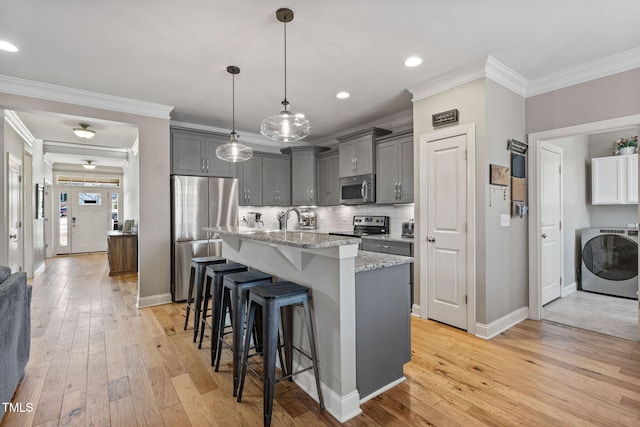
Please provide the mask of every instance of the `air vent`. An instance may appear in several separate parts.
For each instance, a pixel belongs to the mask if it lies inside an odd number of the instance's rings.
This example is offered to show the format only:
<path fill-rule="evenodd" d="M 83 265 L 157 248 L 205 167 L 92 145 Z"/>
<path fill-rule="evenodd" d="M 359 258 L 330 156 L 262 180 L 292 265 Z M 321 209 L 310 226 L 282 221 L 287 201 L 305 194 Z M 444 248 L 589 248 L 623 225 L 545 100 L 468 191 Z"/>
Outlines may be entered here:
<path fill-rule="evenodd" d="M 601 228 L 600 233 L 613 234 L 626 234 L 627 230 L 613 229 L 602 229 Z"/>
<path fill-rule="evenodd" d="M 638 236 L 638 230 L 629 230 L 628 233 L 629 236 Z"/>

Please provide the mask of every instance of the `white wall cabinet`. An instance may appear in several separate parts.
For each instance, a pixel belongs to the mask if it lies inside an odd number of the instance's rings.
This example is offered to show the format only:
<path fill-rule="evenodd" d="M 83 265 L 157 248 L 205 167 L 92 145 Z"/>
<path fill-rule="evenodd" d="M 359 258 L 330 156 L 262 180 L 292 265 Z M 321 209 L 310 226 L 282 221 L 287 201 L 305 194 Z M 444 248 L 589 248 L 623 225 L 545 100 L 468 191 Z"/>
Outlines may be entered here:
<path fill-rule="evenodd" d="M 377 174 L 376 179 L 377 183 L 376 188 L 376 203 L 380 204 L 391 203 L 409 203 L 413 202 L 413 130 L 408 130 L 403 132 L 393 134 L 379 139 L 376 149 L 376 166 Z"/>
<path fill-rule="evenodd" d="M 626 155 L 612 156 L 592 159 L 592 205 L 638 204 L 638 154 L 633 155 Z"/>
<path fill-rule="evenodd" d="M 337 138 L 339 142 L 339 173 L 340 177 L 345 177 L 375 173 L 376 158 L 375 157 L 375 144 L 377 137 L 391 133 L 391 131 L 378 128 L 372 128 L 364 131 L 354 133 Z"/>

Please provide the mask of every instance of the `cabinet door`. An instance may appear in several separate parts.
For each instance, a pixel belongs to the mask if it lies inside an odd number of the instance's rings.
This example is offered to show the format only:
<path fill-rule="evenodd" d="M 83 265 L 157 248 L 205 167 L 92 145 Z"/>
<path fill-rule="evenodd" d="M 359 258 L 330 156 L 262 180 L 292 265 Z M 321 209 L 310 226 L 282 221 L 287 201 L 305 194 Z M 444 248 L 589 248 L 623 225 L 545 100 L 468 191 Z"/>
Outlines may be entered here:
<path fill-rule="evenodd" d="M 317 203 L 316 174 L 316 157 L 313 151 L 292 152 L 292 205 L 313 205 Z"/>
<path fill-rule="evenodd" d="M 339 148 L 339 177 L 345 177 L 352 176 L 356 175 L 355 170 L 355 141 L 349 141 L 340 143 Z"/>
<path fill-rule="evenodd" d="M 411 139 L 398 142 L 398 178 L 399 182 L 398 201 L 402 203 L 410 203 L 414 201 L 413 196 L 414 192 L 413 159 L 413 140 L 411 136 Z"/>
<path fill-rule="evenodd" d="M 204 141 L 204 136 L 186 131 L 173 131 L 171 147 L 172 156 L 171 169 L 173 174 L 192 175 L 204 175 L 204 168 L 202 152 L 202 145 Z"/>
<path fill-rule="evenodd" d="M 232 177 L 234 173 L 234 163 L 225 161 L 218 158 L 215 152 L 218 146 L 222 145 L 223 143 L 216 139 L 206 137 L 203 145 L 204 159 L 204 171 L 207 176 L 220 177 Z"/>
<path fill-rule="evenodd" d="M 592 204 L 596 205 L 605 204 L 619 204 L 623 203 L 623 177 L 624 158 L 621 156 L 612 156 L 610 157 L 596 158 L 592 159 Z"/>
<path fill-rule="evenodd" d="M 333 156 L 329 157 L 329 205 L 338 205 L 340 202 L 340 193 L 339 158 L 338 154 Z"/>
<path fill-rule="evenodd" d="M 625 156 L 626 168 L 626 181 L 627 185 L 626 190 L 626 202 L 630 204 L 638 204 L 638 154 L 635 155 Z"/>
<path fill-rule="evenodd" d="M 291 160 L 288 158 L 283 158 L 278 160 L 277 158 L 275 174 L 275 186 L 277 193 L 277 204 L 281 206 L 291 206 Z"/>
<path fill-rule="evenodd" d="M 255 156 L 247 161 L 243 162 L 244 166 L 244 189 L 246 190 L 247 198 L 247 205 L 254 206 L 261 206 L 263 202 L 262 195 L 262 157 L 258 156 Z"/>
<path fill-rule="evenodd" d="M 262 179 L 263 189 L 262 196 L 264 205 L 269 206 L 277 205 L 277 194 L 276 177 L 275 179 L 277 164 L 276 158 L 264 157 L 262 163 Z"/>
<path fill-rule="evenodd" d="M 330 158 L 326 157 L 318 160 L 318 187 L 317 204 L 323 206 L 330 205 Z"/>
<path fill-rule="evenodd" d="M 378 172 L 376 178 L 376 203 L 397 203 L 399 194 L 398 167 L 399 160 L 398 157 L 398 146 L 394 140 L 389 142 L 379 143 L 377 147 L 377 166 L 376 168 Z"/>
<path fill-rule="evenodd" d="M 366 135 L 354 140 L 355 146 L 355 175 L 370 174 L 374 172 L 375 156 L 372 135 Z"/>

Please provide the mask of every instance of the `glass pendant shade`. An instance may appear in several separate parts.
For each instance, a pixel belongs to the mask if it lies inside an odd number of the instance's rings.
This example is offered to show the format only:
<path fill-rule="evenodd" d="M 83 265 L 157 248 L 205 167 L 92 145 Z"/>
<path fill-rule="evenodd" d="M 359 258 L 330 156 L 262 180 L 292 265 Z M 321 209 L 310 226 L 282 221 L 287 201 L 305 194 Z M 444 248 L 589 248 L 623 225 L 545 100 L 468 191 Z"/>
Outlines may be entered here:
<path fill-rule="evenodd" d="M 230 141 L 216 148 L 216 156 L 220 159 L 229 162 L 242 162 L 248 160 L 253 156 L 253 149 L 239 142 L 237 134 L 234 132 L 231 133 Z"/>
<path fill-rule="evenodd" d="M 253 149 L 239 142 L 239 138 L 235 131 L 235 75 L 240 74 L 240 69 L 235 66 L 228 66 L 226 71 L 232 75 L 232 130 L 229 142 L 219 146 L 216 149 L 216 156 L 220 159 L 229 162 L 242 162 L 250 159 L 253 154 Z"/>
<path fill-rule="evenodd" d="M 261 134 L 272 140 L 280 142 L 292 142 L 300 140 L 307 136 L 310 130 L 310 123 L 307 119 L 295 115 L 287 110 L 285 105 L 285 109 L 278 114 L 264 119 L 261 125 Z"/>

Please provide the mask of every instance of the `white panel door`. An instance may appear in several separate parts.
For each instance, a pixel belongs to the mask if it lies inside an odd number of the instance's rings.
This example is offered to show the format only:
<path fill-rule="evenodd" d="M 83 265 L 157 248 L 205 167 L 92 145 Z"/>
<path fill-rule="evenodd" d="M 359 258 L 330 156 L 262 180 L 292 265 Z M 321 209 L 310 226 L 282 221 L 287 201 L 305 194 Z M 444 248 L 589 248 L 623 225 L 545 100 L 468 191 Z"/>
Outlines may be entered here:
<path fill-rule="evenodd" d="M 428 312 L 429 318 L 463 329 L 467 331 L 467 310 L 466 291 L 467 287 L 466 252 L 466 217 L 467 213 L 466 198 L 466 135 L 460 135 L 428 142 L 427 155 L 427 264 Z"/>
<path fill-rule="evenodd" d="M 71 253 L 99 252 L 107 250 L 107 237 L 106 233 L 110 230 L 110 217 L 111 203 L 109 191 L 104 189 L 92 188 L 88 189 L 84 188 L 73 188 L 71 192 L 72 204 L 70 225 L 71 229 Z"/>
<path fill-rule="evenodd" d="M 9 241 L 8 250 L 8 265 L 13 272 L 22 271 L 23 267 L 22 219 L 21 177 L 21 161 L 12 155 L 9 155 L 8 162 L 8 216 L 7 221 Z"/>
<path fill-rule="evenodd" d="M 541 304 L 543 305 L 561 296 L 562 256 L 561 222 L 562 218 L 562 183 L 561 178 L 562 148 L 546 143 L 542 143 L 540 147 L 540 203 L 541 208 L 540 223 L 540 236 L 541 242 L 540 246 L 541 274 Z"/>

